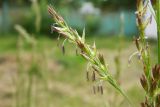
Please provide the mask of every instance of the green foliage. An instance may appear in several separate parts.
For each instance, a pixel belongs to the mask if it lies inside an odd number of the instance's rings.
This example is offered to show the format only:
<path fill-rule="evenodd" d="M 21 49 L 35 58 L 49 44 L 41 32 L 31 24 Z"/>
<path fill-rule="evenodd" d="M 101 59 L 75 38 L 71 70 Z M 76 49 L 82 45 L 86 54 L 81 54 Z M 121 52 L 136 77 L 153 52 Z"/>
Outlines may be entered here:
<path fill-rule="evenodd" d="M 32 63 L 28 72 L 30 76 L 32 76 L 40 78 L 42 77 L 42 75 L 40 71 L 41 71 L 40 68 L 40 67 L 37 63 L 33 63 L 33 65 Z"/>

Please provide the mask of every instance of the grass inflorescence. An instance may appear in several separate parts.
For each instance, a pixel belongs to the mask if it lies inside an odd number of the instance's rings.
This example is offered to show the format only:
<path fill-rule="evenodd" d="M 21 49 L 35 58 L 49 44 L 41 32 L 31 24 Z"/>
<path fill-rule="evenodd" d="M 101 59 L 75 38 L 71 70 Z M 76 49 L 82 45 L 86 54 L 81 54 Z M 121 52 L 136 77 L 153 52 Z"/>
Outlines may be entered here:
<path fill-rule="evenodd" d="M 143 73 L 140 79 L 140 82 L 146 94 L 145 95 L 145 101 L 141 103 L 141 107 L 159 107 L 160 105 L 160 101 L 159 96 L 160 94 L 158 90 L 159 90 L 159 86 L 160 74 L 159 76 L 160 70 L 160 65 L 154 65 L 152 68 L 151 61 L 150 52 L 150 48 L 148 44 L 149 44 L 146 38 L 145 31 L 146 27 L 149 25 L 152 20 L 154 17 L 157 23 L 157 28 L 159 28 L 160 24 L 159 26 L 159 15 L 158 15 L 160 10 L 158 9 L 154 12 L 152 7 L 151 4 L 150 6 L 151 2 L 150 0 L 137 0 L 137 9 L 136 13 L 137 19 L 137 23 L 139 31 L 139 37 L 135 39 L 135 44 L 137 48 L 137 52 L 136 53 L 141 61 L 143 65 Z M 151 11 L 152 14 L 150 16 L 146 17 L 147 11 Z M 157 0 L 157 7 L 159 8 L 159 0 Z M 156 14 L 158 17 L 155 17 L 155 14 Z M 158 56 L 159 58 L 159 53 Z"/>
<path fill-rule="evenodd" d="M 99 92 L 102 94 L 103 94 L 103 85 L 102 85 L 104 81 L 106 81 L 110 84 L 119 92 L 129 101 L 128 98 L 117 82 L 109 72 L 108 66 L 105 61 L 103 55 L 98 52 L 96 46 L 95 41 L 94 44 L 92 46 L 86 43 L 85 38 L 85 29 L 84 29 L 81 37 L 78 32 L 67 25 L 67 24 L 62 17 L 58 14 L 57 13 L 51 6 L 48 6 L 48 11 L 50 15 L 56 23 L 51 26 L 51 30 L 59 33 L 60 35 L 60 37 L 62 37 L 65 39 L 62 45 L 62 50 L 64 54 L 65 50 L 65 42 L 68 41 L 73 44 L 76 48 L 76 53 L 77 53 L 83 57 L 87 62 L 88 60 L 88 65 L 86 75 L 88 81 L 91 81 L 95 83 L 95 84 L 93 87 L 93 91 L 94 93 Z"/>

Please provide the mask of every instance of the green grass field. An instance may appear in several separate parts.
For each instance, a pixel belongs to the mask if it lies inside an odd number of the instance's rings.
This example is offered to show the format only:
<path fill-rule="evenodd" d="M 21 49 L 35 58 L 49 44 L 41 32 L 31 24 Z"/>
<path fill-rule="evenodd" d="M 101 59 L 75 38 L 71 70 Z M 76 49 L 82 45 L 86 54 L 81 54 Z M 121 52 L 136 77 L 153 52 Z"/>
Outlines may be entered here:
<path fill-rule="evenodd" d="M 35 107 L 34 105 L 37 105 L 37 107 L 99 107 L 128 107 L 128 103 L 126 101 L 121 95 L 117 94 L 112 87 L 108 84 L 104 82 L 104 95 L 94 94 L 92 88 L 93 84 L 86 81 L 86 74 L 85 74 L 87 62 L 79 56 L 77 56 L 74 47 L 68 43 L 65 48 L 66 52 L 65 55 L 63 55 L 60 47 L 57 47 L 57 41 L 54 39 L 50 39 L 46 37 L 40 37 L 37 39 L 36 56 L 38 65 L 42 67 L 40 69 L 42 76 L 38 77 L 38 75 L 35 80 L 36 88 L 33 84 L 33 89 L 38 91 L 33 91 L 32 95 L 34 96 L 32 99 L 33 102 L 33 107 Z M 134 103 L 135 107 L 139 106 L 140 102 L 144 100 L 144 94 L 143 90 L 140 85 L 139 78 L 142 73 L 142 66 L 140 62 L 135 57 L 129 67 L 128 64 L 128 59 L 131 54 L 136 51 L 136 49 L 131 39 L 124 38 L 122 42 L 115 37 L 91 37 L 87 39 L 89 44 L 93 44 L 93 41 L 95 41 L 99 51 L 104 54 L 105 59 L 109 66 L 110 73 L 114 75 L 116 71 L 114 59 L 118 54 L 119 43 L 121 43 L 123 48 L 122 49 L 120 57 L 121 71 L 120 83 L 122 87 L 126 92 L 129 97 Z M 19 77 L 17 73 L 18 66 L 17 63 L 17 36 L 6 36 L 0 38 L 0 100 L 0 107 L 15 107 L 15 103 L 16 89 L 14 81 L 24 78 Z M 27 69 L 31 63 L 31 51 L 30 46 L 24 40 L 24 46 L 21 58 L 23 61 L 24 68 Z M 152 55 L 151 54 L 153 64 L 156 60 L 155 56 L 157 51 L 155 42 L 150 42 Z M 24 101 L 25 93 L 22 99 Z M 46 85 L 47 89 L 44 89 Z"/>

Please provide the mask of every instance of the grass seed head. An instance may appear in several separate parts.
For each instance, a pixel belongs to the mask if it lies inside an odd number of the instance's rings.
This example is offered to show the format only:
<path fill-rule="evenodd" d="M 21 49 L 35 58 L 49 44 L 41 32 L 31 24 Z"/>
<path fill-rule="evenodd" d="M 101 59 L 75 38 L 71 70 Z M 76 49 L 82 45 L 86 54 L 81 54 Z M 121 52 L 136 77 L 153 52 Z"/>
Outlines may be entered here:
<path fill-rule="evenodd" d="M 105 64 L 104 58 L 102 54 L 99 54 L 98 57 L 100 61 L 104 66 Z"/>
<path fill-rule="evenodd" d="M 80 55 L 94 67 L 94 72 L 95 73 L 96 72 L 100 78 L 98 79 L 103 80 L 104 80 L 111 84 L 117 91 L 121 94 L 130 102 L 128 98 L 124 92 L 117 83 L 117 82 L 112 76 L 109 72 L 107 67 L 105 66 L 105 62 L 103 57 L 104 56 L 100 54 L 96 54 L 99 52 L 96 52 L 96 46 L 93 45 L 93 48 L 92 46 L 85 43 L 85 30 L 83 30 L 82 38 L 75 29 L 74 31 L 72 28 L 68 27 L 63 18 L 59 15 L 56 12 L 50 5 L 48 8 L 48 11 L 51 16 L 55 21 L 58 25 L 58 27 L 54 25 L 52 29 L 66 39 L 71 43 L 78 47 L 80 51 Z M 95 94 L 96 93 L 95 86 L 93 86 L 93 90 Z M 95 77 L 95 74 L 94 73 L 93 76 L 92 78 L 94 81 Z M 100 92 L 103 93 L 103 90 Z M 62 49 L 63 51 L 63 46 Z"/>
<path fill-rule="evenodd" d="M 81 49 L 82 53 L 86 52 L 86 49 L 84 43 L 80 42 L 82 41 L 76 40 L 76 42 L 79 48 Z"/>
<path fill-rule="evenodd" d="M 146 107 L 145 103 L 143 101 L 141 104 L 141 107 Z"/>
<path fill-rule="evenodd" d="M 157 81 L 152 78 L 151 80 L 150 87 L 150 93 L 153 94 L 154 94 L 155 89 L 156 91 L 157 85 Z"/>
<path fill-rule="evenodd" d="M 48 12 L 51 16 L 53 18 L 59 22 L 61 23 L 65 23 L 63 18 L 57 14 L 55 10 L 50 6 L 48 6 Z"/>

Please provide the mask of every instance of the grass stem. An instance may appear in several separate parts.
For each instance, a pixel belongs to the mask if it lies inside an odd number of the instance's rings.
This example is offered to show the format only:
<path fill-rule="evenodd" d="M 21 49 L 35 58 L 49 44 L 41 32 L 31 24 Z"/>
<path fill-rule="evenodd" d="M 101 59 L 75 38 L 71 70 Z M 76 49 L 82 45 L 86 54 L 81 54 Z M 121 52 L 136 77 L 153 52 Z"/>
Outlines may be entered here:
<path fill-rule="evenodd" d="M 158 64 L 160 64 L 160 0 L 157 0 L 156 8 L 157 12 L 157 31 L 158 45 Z"/>

